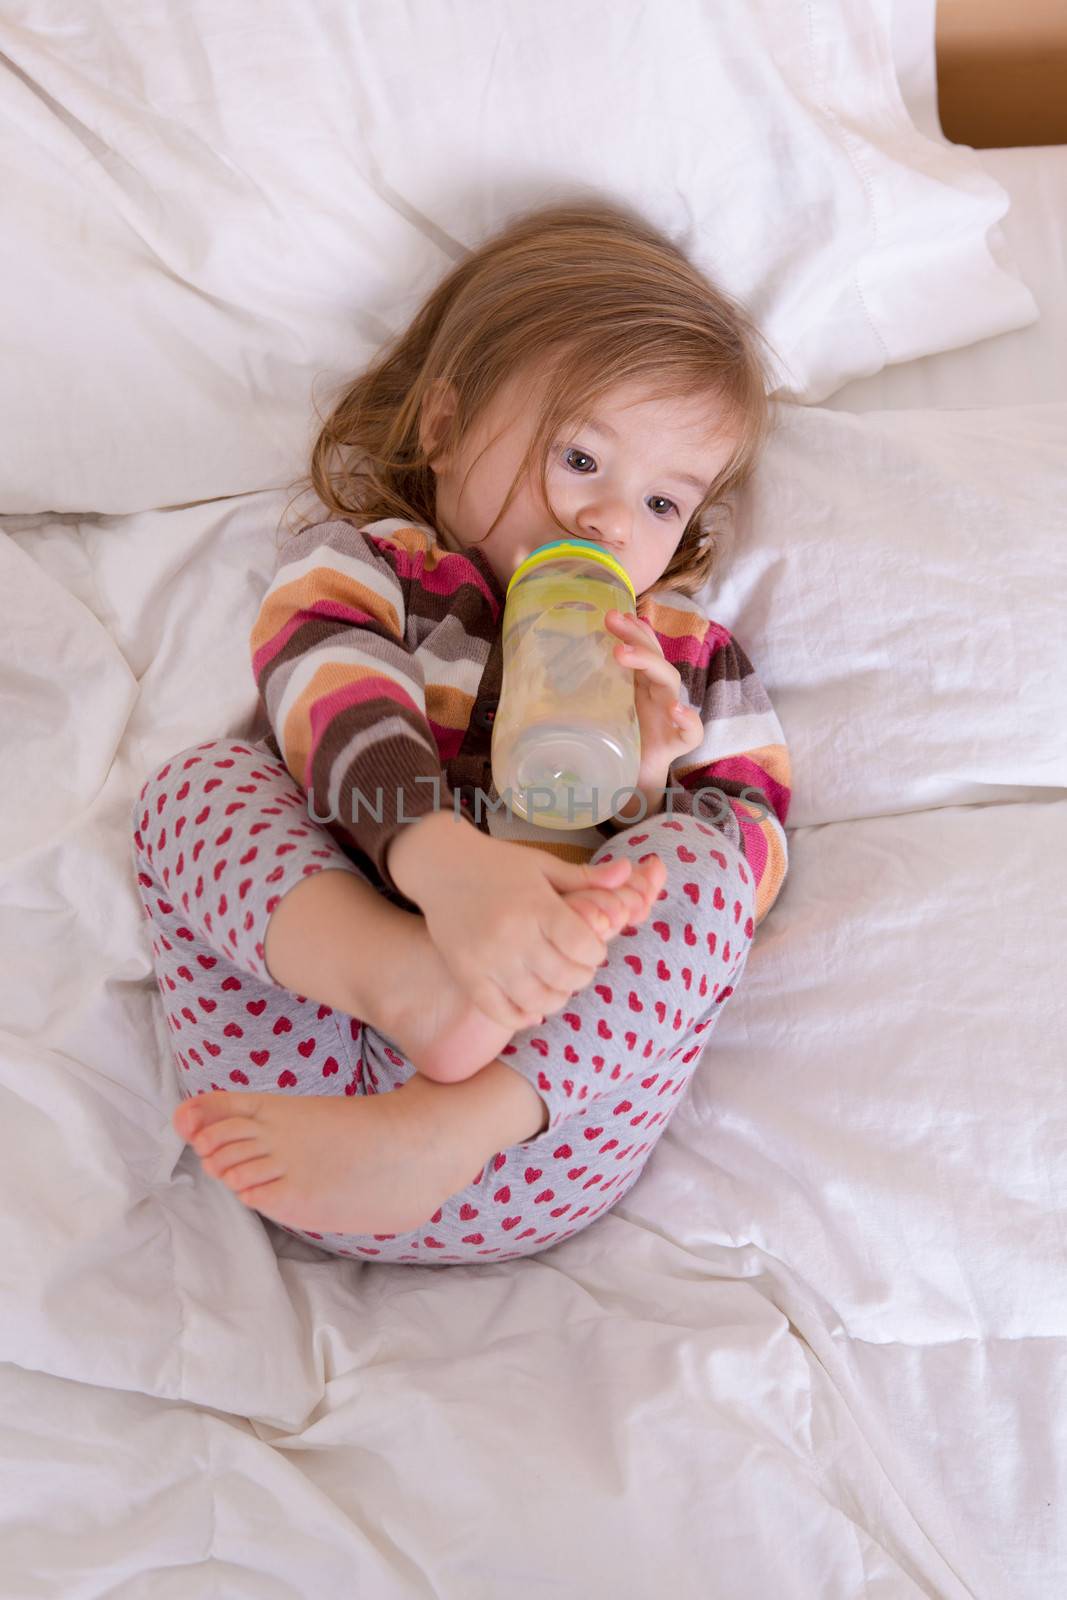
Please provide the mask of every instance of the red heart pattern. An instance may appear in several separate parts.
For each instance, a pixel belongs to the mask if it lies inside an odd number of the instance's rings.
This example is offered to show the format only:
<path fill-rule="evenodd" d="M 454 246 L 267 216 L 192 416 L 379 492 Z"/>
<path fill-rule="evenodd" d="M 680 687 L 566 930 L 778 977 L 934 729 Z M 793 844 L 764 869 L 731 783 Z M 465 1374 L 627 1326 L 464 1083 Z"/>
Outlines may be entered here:
<path fill-rule="evenodd" d="M 274 1224 L 335 1254 L 396 1262 L 504 1260 L 543 1250 L 593 1223 L 635 1183 L 707 1046 L 709 1032 L 736 986 L 754 936 L 755 881 L 739 850 L 718 830 L 690 816 L 644 818 L 640 834 L 622 830 L 611 842 L 642 860 L 656 854 L 669 872 L 654 913 L 610 942 L 596 982 L 533 1030 L 519 1032 L 500 1054 L 537 1087 L 550 1111 L 548 1129 L 523 1145 L 497 1154 L 421 1228 L 399 1235 L 324 1235 Z M 311 819 L 303 791 L 263 747 L 212 740 L 171 760 L 142 787 L 133 815 L 136 872 L 160 992 L 187 996 L 177 1011 L 165 1007 L 183 1096 L 231 1087 L 272 1093 L 350 1095 L 385 1093 L 413 1075 L 411 1063 L 369 1025 L 270 981 L 263 956 L 266 923 L 282 895 L 305 875 L 338 866 L 359 870 L 330 834 Z M 192 873 L 179 910 L 168 886 L 207 850 L 194 886 Z M 217 889 L 218 905 L 203 909 L 205 880 Z M 211 924 L 241 908 L 234 926 Z M 180 784 L 165 780 L 180 769 Z"/>

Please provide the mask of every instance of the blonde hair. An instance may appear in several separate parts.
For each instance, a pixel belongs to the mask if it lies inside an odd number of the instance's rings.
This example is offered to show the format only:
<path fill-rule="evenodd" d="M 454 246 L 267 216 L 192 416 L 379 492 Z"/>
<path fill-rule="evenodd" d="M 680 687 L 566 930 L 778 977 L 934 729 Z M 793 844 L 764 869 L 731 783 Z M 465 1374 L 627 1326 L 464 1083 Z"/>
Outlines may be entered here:
<path fill-rule="evenodd" d="M 307 484 L 330 514 L 366 522 L 398 516 L 435 529 L 435 480 L 429 454 L 450 453 L 482 415 L 508 377 L 534 363 L 549 370 L 529 447 L 497 518 L 504 514 L 533 463 L 538 462 L 542 494 L 547 505 L 546 469 L 553 442 L 566 422 L 592 416 L 599 398 L 617 385 L 636 381 L 668 400 L 705 395 L 719 404 L 721 425 L 737 436 L 736 448 L 690 519 L 668 566 L 654 586 L 696 591 L 715 567 L 720 540 L 717 514 L 732 512 L 732 499 L 751 474 L 773 424 L 768 392 L 774 379 L 769 347 L 745 309 L 709 281 L 671 241 L 633 210 L 596 197 L 587 202 L 557 203 L 521 215 L 468 254 L 429 295 L 407 329 L 388 342 L 373 364 L 345 388 L 314 441 Z M 427 403 L 442 382 L 454 390 L 454 411 L 428 452 L 421 443 L 420 424 Z"/>

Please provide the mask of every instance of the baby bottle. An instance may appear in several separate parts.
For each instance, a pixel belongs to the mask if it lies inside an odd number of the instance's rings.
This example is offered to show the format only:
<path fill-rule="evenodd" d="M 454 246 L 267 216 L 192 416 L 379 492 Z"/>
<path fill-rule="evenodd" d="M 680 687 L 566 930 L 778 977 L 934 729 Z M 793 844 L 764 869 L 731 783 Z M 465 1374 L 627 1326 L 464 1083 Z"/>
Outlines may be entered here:
<path fill-rule="evenodd" d="M 640 732 L 635 703 L 633 670 L 620 665 L 613 652 L 618 639 L 604 624 L 608 609 L 635 616 L 635 592 L 626 570 L 596 544 L 577 537 L 541 545 L 514 572 L 507 587 L 502 632 L 502 685 L 493 728 L 491 755 L 494 786 L 517 816 L 548 828 L 575 829 L 598 824 L 624 804 L 639 774 Z"/>

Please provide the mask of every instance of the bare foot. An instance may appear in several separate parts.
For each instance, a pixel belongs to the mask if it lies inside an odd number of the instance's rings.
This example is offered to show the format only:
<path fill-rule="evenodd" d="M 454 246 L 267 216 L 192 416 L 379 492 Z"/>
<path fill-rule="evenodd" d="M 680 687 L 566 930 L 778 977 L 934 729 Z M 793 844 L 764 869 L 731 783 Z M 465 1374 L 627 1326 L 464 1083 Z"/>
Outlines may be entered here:
<path fill-rule="evenodd" d="M 196 1150 L 207 1173 L 225 1183 L 244 1204 L 276 1222 L 311 1231 L 365 1234 L 407 1232 L 423 1223 L 459 1185 L 424 1091 L 433 1090 L 416 1075 L 399 1089 L 377 1096 L 300 1096 L 215 1090 L 186 1100 L 173 1112 L 173 1127 Z M 451 1082 L 471 1075 L 494 1058 L 512 1034 L 467 1003 L 426 934 L 420 982 L 424 984 L 418 1016 L 393 1036 L 418 1068 L 428 1061 Z M 567 895 L 589 919 L 606 916 L 615 933 L 647 916 L 666 876 L 662 861 L 655 857 L 638 865 L 621 889 L 581 889 Z"/>
<path fill-rule="evenodd" d="M 422 946 L 412 952 L 413 970 L 417 972 L 419 1005 L 411 1007 L 409 986 L 407 1002 L 390 1024 L 380 1029 L 409 1059 L 423 1075 L 437 1082 L 455 1082 L 469 1077 L 493 1060 L 519 1029 L 494 1020 L 477 1008 L 456 982 L 429 935 L 421 918 L 413 936 Z M 617 936 L 623 927 L 645 920 L 667 874 L 662 862 L 656 858 L 633 866 L 629 879 L 616 889 L 584 888 L 563 895 L 606 942 Z M 526 1027 L 541 1019 L 532 1017 Z"/>
<path fill-rule="evenodd" d="M 392 1092 L 373 1096 L 306 1096 L 218 1091 L 192 1097 L 176 1109 L 173 1120 L 178 1133 L 192 1144 L 208 1174 L 226 1184 L 244 1204 L 277 1222 L 312 1231 L 366 1234 L 406 1232 L 425 1222 L 458 1186 L 447 1151 L 443 1152 L 423 1090 L 437 1091 L 416 1077 Z"/>

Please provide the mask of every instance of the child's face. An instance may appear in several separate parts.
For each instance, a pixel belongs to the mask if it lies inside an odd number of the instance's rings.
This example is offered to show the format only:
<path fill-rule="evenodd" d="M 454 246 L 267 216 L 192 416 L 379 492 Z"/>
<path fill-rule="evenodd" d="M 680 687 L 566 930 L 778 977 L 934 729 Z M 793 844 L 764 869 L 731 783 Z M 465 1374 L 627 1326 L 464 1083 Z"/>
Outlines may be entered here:
<path fill-rule="evenodd" d="M 546 478 L 551 506 L 569 532 L 599 544 L 627 570 L 638 597 L 661 577 L 705 491 L 728 461 L 737 440 L 724 433 L 717 435 L 718 417 L 713 400 L 681 401 L 646 398 L 638 387 L 628 385 L 609 392 L 594 409 L 602 432 L 588 426 L 559 437 L 550 452 Z M 538 546 L 564 536 L 547 514 L 534 464 L 489 539 L 483 538 L 500 509 L 532 435 L 534 385 L 526 374 L 509 380 L 454 456 L 432 458 L 436 482 L 436 527 L 444 542 L 457 548 L 476 543 L 504 587 L 521 562 Z"/>

